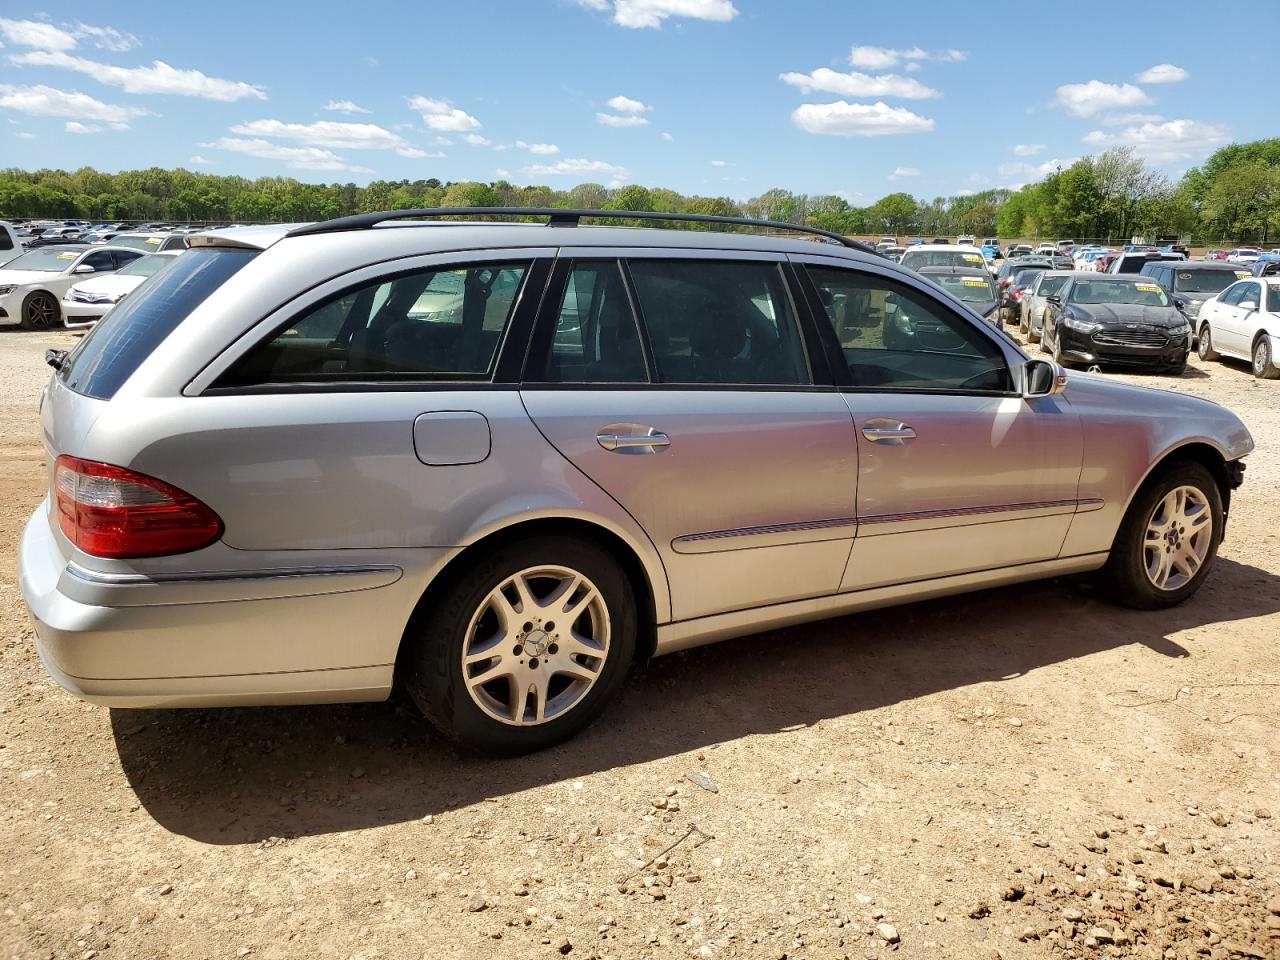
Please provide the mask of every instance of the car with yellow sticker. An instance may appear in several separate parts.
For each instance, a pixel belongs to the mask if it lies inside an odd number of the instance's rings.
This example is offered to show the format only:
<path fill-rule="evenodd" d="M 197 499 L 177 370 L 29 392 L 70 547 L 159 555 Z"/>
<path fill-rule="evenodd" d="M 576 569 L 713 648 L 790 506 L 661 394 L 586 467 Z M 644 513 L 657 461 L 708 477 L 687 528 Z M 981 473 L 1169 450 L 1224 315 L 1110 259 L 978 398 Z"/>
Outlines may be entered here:
<path fill-rule="evenodd" d="M 986 269 L 986 260 L 976 248 L 939 243 L 910 246 L 904 254 L 901 262 L 903 266 L 918 271 L 925 267 L 954 267 L 969 268 L 979 271 Z"/>
<path fill-rule="evenodd" d="M 0 271 L 0 320 L 19 323 L 24 329 L 40 330 L 57 326 L 62 323 L 61 299 L 72 285 L 91 276 L 111 273 L 143 255 L 143 251 L 123 247 L 80 244 L 60 244 L 31 250 L 5 264 Z"/>
<path fill-rule="evenodd" d="M 946 266 L 948 267 L 923 267 L 917 271 L 922 277 L 951 295 L 985 319 L 991 319 L 998 305 L 998 296 L 994 280 L 986 269 L 980 268 Z"/>
<path fill-rule="evenodd" d="M 172 251 L 179 251 L 188 249 L 187 235 L 168 232 L 146 232 L 132 231 L 117 234 L 108 241 L 113 246 L 124 246 L 139 250 L 147 254 Z"/>

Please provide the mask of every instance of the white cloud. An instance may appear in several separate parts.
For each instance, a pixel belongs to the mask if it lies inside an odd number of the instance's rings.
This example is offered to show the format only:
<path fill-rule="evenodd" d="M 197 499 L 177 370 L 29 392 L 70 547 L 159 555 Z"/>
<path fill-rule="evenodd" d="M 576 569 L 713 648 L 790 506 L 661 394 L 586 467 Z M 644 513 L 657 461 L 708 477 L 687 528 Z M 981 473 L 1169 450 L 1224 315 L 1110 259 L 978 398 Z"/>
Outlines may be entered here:
<path fill-rule="evenodd" d="M 934 121 L 916 114 L 904 108 L 890 107 L 882 102 L 871 104 L 852 104 L 842 100 L 824 104 L 803 104 L 792 113 L 793 123 L 810 133 L 849 136 L 875 136 L 901 133 L 924 132 L 934 129 Z"/>
<path fill-rule="evenodd" d="M 140 42 L 134 35 L 122 32 L 112 27 L 100 27 L 77 23 L 74 31 L 77 38 L 89 38 L 91 43 L 97 48 L 115 52 L 123 52 L 138 46 Z"/>
<path fill-rule="evenodd" d="M 1046 149 L 1046 145 L 1042 144 L 1018 144 L 1013 147 L 1012 151 L 1016 156 L 1027 157 L 1034 156 L 1040 153 Z"/>
<path fill-rule="evenodd" d="M 178 69 L 156 59 L 150 67 L 121 67 L 105 64 L 57 51 L 34 51 L 9 58 L 10 62 L 19 65 L 64 68 L 85 74 L 102 83 L 120 87 L 130 94 L 166 94 L 197 97 L 220 102 L 231 102 L 245 98 L 267 99 L 263 88 L 244 82 L 215 78 L 193 69 Z"/>
<path fill-rule="evenodd" d="M 1104 114 L 1097 118 L 1097 122 L 1104 126 L 1110 127 L 1159 122 L 1165 119 L 1161 114 L 1133 112 L 1134 113 L 1112 113 Z"/>
<path fill-rule="evenodd" d="M 1104 148 L 1128 146 L 1133 148 L 1136 154 L 1150 162 L 1160 164 L 1183 160 L 1197 160 L 1229 142 L 1230 138 L 1226 125 L 1180 119 L 1161 123 L 1146 123 L 1111 132 L 1096 130 L 1085 135 L 1083 142 L 1091 146 Z"/>
<path fill-rule="evenodd" d="M 596 112 L 597 123 L 616 128 L 630 128 L 648 125 L 650 121 L 646 118 L 635 114 L 622 116 L 600 112 Z"/>
<path fill-rule="evenodd" d="M 495 175 L 503 179 L 509 179 L 512 175 L 510 171 L 500 167 L 495 169 Z"/>
<path fill-rule="evenodd" d="M 1057 87 L 1055 103 L 1077 117 L 1090 117 L 1105 110 L 1149 105 L 1151 101 L 1146 93 L 1132 84 L 1111 84 L 1095 80 L 1080 84 L 1067 84 Z"/>
<path fill-rule="evenodd" d="M 473 133 L 467 133 L 462 135 L 463 141 L 472 146 L 486 146 L 491 143 L 488 139 L 481 135 Z"/>
<path fill-rule="evenodd" d="M 576 0 L 581 6 L 595 11 L 604 12 L 612 9 L 614 22 L 622 26 L 635 29 L 650 28 L 660 28 L 664 20 L 674 17 L 719 22 L 728 22 L 738 15 L 738 11 L 730 0 L 611 0 Z"/>
<path fill-rule="evenodd" d="M 660 136 L 664 142 L 670 142 L 674 140 L 673 136 L 669 132 L 663 131 Z"/>
<path fill-rule="evenodd" d="M 369 168 L 349 164 L 341 157 L 328 150 L 315 147 L 289 147 L 276 144 L 260 139 L 244 139 L 224 137 L 212 142 L 198 144 L 203 148 L 225 150 L 257 158 L 284 162 L 291 168 L 320 171 L 345 171 L 361 173 L 373 173 Z"/>
<path fill-rule="evenodd" d="M 214 162 L 197 153 L 189 158 L 188 163 L 195 165 L 210 165 Z"/>
<path fill-rule="evenodd" d="M 404 148 L 410 146 L 401 136 L 375 124 L 319 121 L 308 124 L 287 123 L 271 118 L 233 125 L 230 132 L 251 137 L 267 137 L 298 142 L 310 146 L 334 148 L 371 150 Z"/>
<path fill-rule="evenodd" d="M 1168 63 L 1162 63 L 1151 67 L 1137 75 L 1135 79 L 1140 83 L 1157 84 L 1177 83 L 1187 79 L 1190 74 L 1185 69 Z"/>
<path fill-rule="evenodd" d="M 854 46 L 850 53 L 849 62 L 852 66 L 875 70 L 884 69 L 894 66 L 903 61 L 907 62 L 907 69 L 919 69 L 919 61 L 930 60 L 945 62 L 961 62 L 967 60 L 969 56 L 967 51 L 952 49 L 931 52 L 918 47 L 906 49 L 897 49 L 873 46 Z"/>
<path fill-rule="evenodd" d="M 29 132 L 22 131 L 15 134 L 16 138 L 24 140 L 31 140 L 35 139 L 35 135 Z"/>
<path fill-rule="evenodd" d="M 710 160 L 710 165 L 714 167 L 719 167 L 721 168 L 731 166 L 731 164 L 729 161 L 717 159 Z"/>
<path fill-rule="evenodd" d="M 560 148 L 556 144 L 540 143 L 531 143 L 521 140 L 517 140 L 515 144 L 517 148 L 523 149 L 537 155 L 553 155 L 560 152 Z"/>
<path fill-rule="evenodd" d="M 454 143 L 451 139 L 442 135 L 437 135 L 432 141 L 438 145 L 446 146 L 450 146 Z"/>
<path fill-rule="evenodd" d="M 998 168 L 998 173 L 1004 177 L 1022 177 L 1026 181 L 1038 180 L 1061 169 L 1065 169 L 1075 163 L 1078 158 L 1073 158 L 1064 161 L 1056 158 L 1036 164 L 1020 161 L 1002 163 Z"/>
<path fill-rule="evenodd" d="M 326 104 L 323 109 L 327 111 L 338 112 L 349 115 L 358 114 L 370 114 L 371 111 L 362 107 L 350 100 L 334 100 L 330 99 Z"/>
<path fill-rule="evenodd" d="M 918 168 L 898 166 L 887 178 L 892 181 L 902 178 L 919 176 L 921 172 Z"/>
<path fill-rule="evenodd" d="M 428 152 L 412 146 L 403 146 L 395 148 L 395 153 L 400 156 L 411 159 L 440 159 L 446 157 L 445 153 L 437 151 L 433 152 Z"/>
<path fill-rule="evenodd" d="M 429 128 L 436 131 L 459 132 L 479 130 L 482 125 L 475 117 L 458 108 L 452 106 L 448 101 L 424 97 L 419 95 L 408 99 L 408 106 L 421 114 L 424 124 Z"/>
<path fill-rule="evenodd" d="M 910 99 L 926 99 L 941 96 L 938 92 L 915 79 L 891 74 L 874 76 L 855 71 L 844 73 L 823 67 L 808 73 L 788 72 L 780 74 L 780 79 L 787 84 L 798 87 L 806 94 L 815 90 L 853 97 L 894 97 Z"/>
<path fill-rule="evenodd" d="M 652 110 L 652 107 L 638 100 L 621 95 L 609 99 L 606 104 L 610 109 L 618 113 L 640 113 Z"/>
<path fill-rule="evenodd" d="M 536 164 L 526 167 L 524 172 L 531 176 L 576 176 L 607 175 L 617 181 L 629 177 L 630 173 L 627 168 L 602 161 L 576 158 L 566 158 L 551 164 Z"/>
<path fill-rule="evenodd" d="M 954 196 L 966 197 L 975 195 L 975 191 L 971 189 L 964 188 L 954 191 Z"/>
<path fill-rule="evenodd" d="M 75 48 L 77 40 L 73 33 L 50 24 L 37 21 L 0 18 L 0 36 L 9 43 L 45 50 L 69 50 Z"/>
<path fill-rule="evenodd" d="M 130 120 L 150 114 L 146 109 L 104 103 L 84 94 L 73 91 L 64 91 L 43 85 L 27 86 L 16 86 L 0 84 L 0 108 L 13 110 L 31 115 L 100 122 L 117 129 L 126 129 Z"/>
<path fill-rule="evenodd" d="M 64 126 L 64 132 L 74 134 L 94 134 L 103 132 L 103 127 L 97 124 L 87 124 L 76 121 L 68 121 Z"/>

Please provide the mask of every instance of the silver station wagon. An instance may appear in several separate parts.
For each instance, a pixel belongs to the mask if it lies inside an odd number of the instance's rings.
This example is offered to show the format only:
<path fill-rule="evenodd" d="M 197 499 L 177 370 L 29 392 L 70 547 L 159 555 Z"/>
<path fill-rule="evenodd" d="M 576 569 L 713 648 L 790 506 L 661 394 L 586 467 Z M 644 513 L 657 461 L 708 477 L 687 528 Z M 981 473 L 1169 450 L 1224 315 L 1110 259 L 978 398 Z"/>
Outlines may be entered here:
<path fill-rule="evenodd" d="M 1174 605 L 1196 592 L 1212 566 L 1252 437 L 1232 413 L 1202 400 L 1063 371 L 1047 359 L 1034 359 L 958 300 L 914 273 L 833 235 L 790 238 L 707 219 L 694 231 L 582 225 L 581 219 L 629 214 L 537 210 L 548 222 L 474 222 L 478 210 L 371 214 L 300 227 L 240 228 L 191 237 L 192 248 L 130 296 L 70 353 L 49 352 L 55 372 L 41 398 L 50 492 L 25 527 L 19 576 L 48 671 L 85 700 L 122 708 L 375 701 L 400 688 L 446 736 L 476 749 L 512 752 L 541 748 L 575 734 L 603 710 L 635 660 L 784 625 L 1015 581 L 1096 571 L 1115 600 L 1138 608 Z M 428 218 L 471 213 L 473 223 Z"/>

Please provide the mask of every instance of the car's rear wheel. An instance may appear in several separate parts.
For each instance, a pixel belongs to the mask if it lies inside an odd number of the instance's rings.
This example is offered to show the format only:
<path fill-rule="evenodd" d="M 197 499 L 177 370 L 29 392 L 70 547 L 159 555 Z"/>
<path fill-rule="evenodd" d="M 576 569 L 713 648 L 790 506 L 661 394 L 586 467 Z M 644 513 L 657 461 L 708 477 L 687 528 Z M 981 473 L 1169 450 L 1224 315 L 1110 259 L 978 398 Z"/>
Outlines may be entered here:
<path fill-rule="evenodd" d="M 1212 474 L 1199 463 L 1183 462 L 1167 468 L 1146 483 L 1134 499 L 1116 537 L 1107 566 L 1102 571 L 1104 585 L 1113 600 L 1123 605 L 1143 609 L 1154 609 L 1180 604 L 1200 588 L 1213 564 L 1223 533 L 1223 510 L 1221 494 Z"/>
<path fill-rule="evenodd" d="M 1277 370 L 1273 362 L 1270 339 L 1264 334 L 1257 337 L 1252 349 L 1252 369 L 1255 377 L 1262 379 L 1275 379 L 1280 377 L 1280 370 Z"/>
<path fill-rule="evenodd" d="M 1207 322 L 1200 327 L 1198 338 L 1197 353 L 1200 359 L 1205 362 L 1219 360 L 1220 356 L 1213 347 L 1212 341 L 1211 328 Z"/>
<path fill-rule="evenodd" d="M 576 735 L 597 717 L 616 693 L 634 656 L 637 628 L 636 600 L 625 572 L 607 552 L 591 543 L 564 538 L 550 538 L 507 546 L 471 565 L 450 583 L 436 606 L 417 619 L 401 667 L 401 682 L 424 715 L 448 738 L 466 746 L 493 753 L 523 753 L 548 747 Z"/>
<path fill-rule="evenodd" d="M 22 303 L 20 324 L 24 329 L 33 330 L 44 330 L 54 327 L 60 320 L 60 310 L 57 300 L 46 292 L 39 291 L 29 294 Z"/>

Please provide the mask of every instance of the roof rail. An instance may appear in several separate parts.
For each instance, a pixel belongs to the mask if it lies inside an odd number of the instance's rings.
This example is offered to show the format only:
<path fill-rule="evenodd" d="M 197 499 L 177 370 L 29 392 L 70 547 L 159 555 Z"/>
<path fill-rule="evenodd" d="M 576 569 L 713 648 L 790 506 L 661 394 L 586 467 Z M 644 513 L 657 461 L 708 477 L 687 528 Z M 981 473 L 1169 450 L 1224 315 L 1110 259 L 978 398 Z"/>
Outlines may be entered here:
<path fill-rule="evenodd" d="M 577 227 L 584 218 L 598 219 L 603 218 L 691 222 L 745 226 L 811 234 L 846 247 L 870 253 L 876 252 L 871 245 L 824 229 L 808 225 L 739 217 L 653 211 L 634 211 L 509 207 L 466 207 L 462 208 L 429 208 L 365 213 L 308 224 L 291 230 L 286 236 L 294 237 L 368 229 L 389 220 L 489 216 L 543 216 L 548 218 L 548 227 Z"/>

